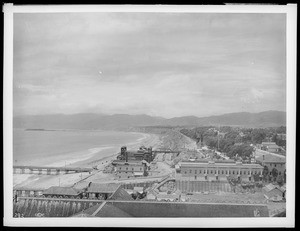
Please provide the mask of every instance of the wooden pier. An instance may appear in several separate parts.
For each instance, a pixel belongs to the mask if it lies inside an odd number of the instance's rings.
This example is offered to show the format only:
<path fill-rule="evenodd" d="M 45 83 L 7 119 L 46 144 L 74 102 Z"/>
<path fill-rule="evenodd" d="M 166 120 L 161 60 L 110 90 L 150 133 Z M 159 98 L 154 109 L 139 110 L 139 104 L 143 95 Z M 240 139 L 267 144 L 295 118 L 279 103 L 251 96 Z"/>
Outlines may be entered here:
<path fill-rule="evenodd" d="M 69 167 L 60 167 L 32 166 L 13 166 L 13 173 L 16 174 L 30 174 L 49 175 L 53 175 L 66 174 L 73 173 L 88 172 L 92 172 L 93 170 L 93 168 L 89 168 Z"/>

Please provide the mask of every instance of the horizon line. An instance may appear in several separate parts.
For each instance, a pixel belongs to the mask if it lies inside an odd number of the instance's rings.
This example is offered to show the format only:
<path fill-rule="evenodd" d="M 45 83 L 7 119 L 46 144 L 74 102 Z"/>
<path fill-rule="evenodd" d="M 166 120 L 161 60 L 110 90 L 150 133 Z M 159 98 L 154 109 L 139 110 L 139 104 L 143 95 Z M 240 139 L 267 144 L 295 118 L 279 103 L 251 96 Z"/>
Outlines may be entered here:
<path fill-rule="evenodd" d="M 119 115 L 138 116 L 143 116 L 156 117 L 164 119 L 169 119 L 187 117 L 194 117 L 201 118 L 217 116 L 221 116 L 231 114 L 246 113 L 253 114 L 257 114 L 265 112 L 282 112 L 286 113 L 286 111 L 278 110 L 264 110 L 266 111 L 254 112 L 241 111 L 239 112 L 233 112 L 221 114 L 215 114 L 203 116 L 189 115 L 177 116 L 168 118 L 161 116 L 157 116 L 146 114 L 135 114 L 117 113 L 111 114 L 92 112 L 82 112 L 69 114 L 63 113 L 59 113 L 39 114 L 25 114 L 13 115 L 13 118 L 17 117 L 28 116 L 41 116 L 60 115 L 68 116 L 75 115 L 81 115 L 85 114 L 96 115 L 110 116 Z"/>

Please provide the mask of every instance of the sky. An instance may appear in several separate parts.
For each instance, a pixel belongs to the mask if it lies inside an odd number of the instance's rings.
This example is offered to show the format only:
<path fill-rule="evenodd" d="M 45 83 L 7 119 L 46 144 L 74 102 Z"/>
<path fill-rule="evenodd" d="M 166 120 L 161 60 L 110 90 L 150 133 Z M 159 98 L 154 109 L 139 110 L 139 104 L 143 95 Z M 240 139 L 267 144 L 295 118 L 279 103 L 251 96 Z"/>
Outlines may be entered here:
<path fill-rule="evenodd" d="M 18 13 L 14 13 L 13 94 L 13 103 L 14 115 L 94 113 L 113 114 L 144 114 L 168 118 L 193 115 L 198 117 L 245 111 L 254 113 L 269 110 L 286 111 L 286 18 L 284 14 L 179 13 Z"/>

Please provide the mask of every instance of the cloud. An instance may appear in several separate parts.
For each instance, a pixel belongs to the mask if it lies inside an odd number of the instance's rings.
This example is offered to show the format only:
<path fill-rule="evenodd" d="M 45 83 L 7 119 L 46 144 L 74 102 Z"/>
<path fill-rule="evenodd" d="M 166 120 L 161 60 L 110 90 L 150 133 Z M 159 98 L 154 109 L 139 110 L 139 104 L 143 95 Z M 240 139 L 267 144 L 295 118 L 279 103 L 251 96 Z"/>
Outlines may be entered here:
<path fill-rule="evenodd" d="M 27 114 L 94 112 L 112 113 L 145 114 L 169 117 L 185 115 L 194 115 L 198 116 L 244 110 L 245 105 L 250 105 L 246 110 L 254 111 L 285 108 L 286 69 L 285 64 L 285 16 L 280 14 L 200 14 L 148 13 L 65 13 L 61 14 L 14 14 L 14 85 L 23 87 L 14 89 L 14 110 Z M 103 73 L 99 77 L 99 70 Z"/>
<path fill-rule="evenodd" d="M 242 97 L 241 96 L 241 101 L 244 103 L 248 104 L 250 103 L 252 104 L 262 102 L 260 101 L 264 98 L 264 94 L 263 91 L 256 89 L 252 88 L 249 93 Z"/>

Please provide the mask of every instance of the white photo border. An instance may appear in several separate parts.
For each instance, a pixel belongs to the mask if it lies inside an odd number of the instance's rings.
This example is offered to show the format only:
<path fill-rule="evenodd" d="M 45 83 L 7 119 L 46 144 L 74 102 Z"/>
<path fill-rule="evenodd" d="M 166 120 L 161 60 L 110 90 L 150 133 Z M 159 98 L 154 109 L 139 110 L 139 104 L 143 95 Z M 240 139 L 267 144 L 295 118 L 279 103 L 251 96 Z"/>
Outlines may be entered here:
<path fill-rule="evenodd" d="M 295 165 L 296 131 L 296 52 L 297 4 L 279 5 L 225 5 L 221 6 L 209 5 L 198 6 L 194 5 L 179 6 L 173 5 L 150 5 L 146 6 L 136 5 L 42 5 L 34 6 L 24 5 L 15 6 L 12 4 L 4 4 L 3 10 L 4 14 L 4 83 L 3 87 L 4 95 L 3 121 L 4 147 L 3 163 L 4 177 L 4 226 L 30 226 L 34 227 L 38 226 L 83 227 L 295 227 Z M 287 181 L 287 188 L 286 217 L 250 218 L 102 218 L 98 219 L 94 218 L 83 218 L 79 217 L 73 218 L 13 218 L 12 198 L 13 192 L 13 175 L 12 140 L 13 96 L 12 92 L 13 66 L 13 13 L 57 13 L 59 12 L 63 13 L 72 12 L 153 12 L 196 13 L 286 13 L 286 31 L 287 35 L 286 44 L 287 69 L 286 102 L 287 107 L 286 111 L 287 115 L 287 157 L 286 161 Z"/>

